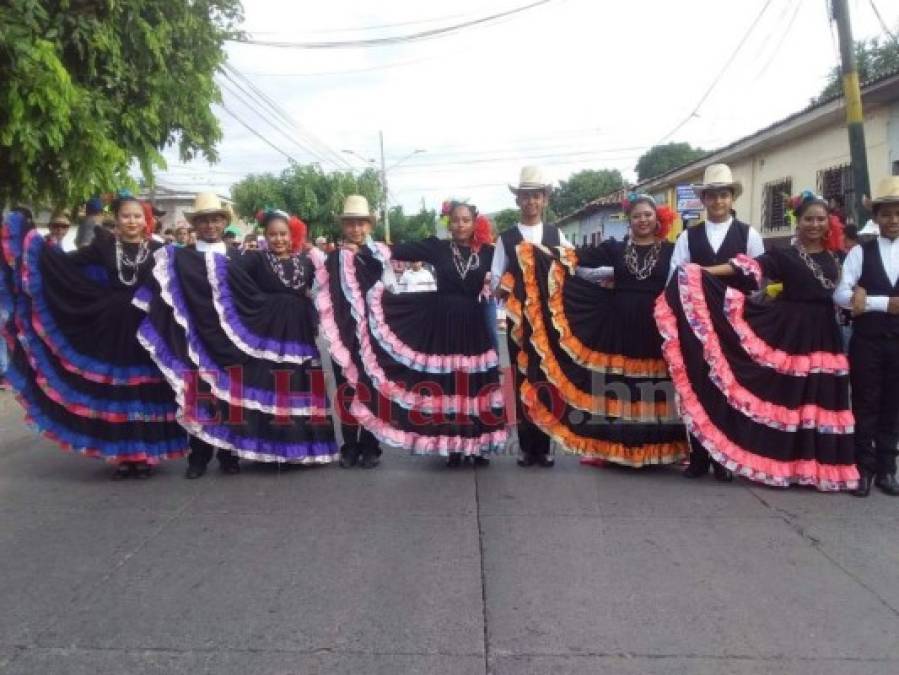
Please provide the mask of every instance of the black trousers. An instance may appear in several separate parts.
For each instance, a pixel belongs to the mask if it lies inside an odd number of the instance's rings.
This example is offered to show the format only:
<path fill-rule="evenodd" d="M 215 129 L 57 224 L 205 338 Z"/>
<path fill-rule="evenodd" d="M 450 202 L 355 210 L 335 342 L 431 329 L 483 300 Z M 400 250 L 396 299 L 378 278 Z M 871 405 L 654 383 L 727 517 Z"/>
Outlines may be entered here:
<path fill-rule="evenodd" d="M 711 457 L 708 451 L 703 447 L 701 443 L 694 435 L 690 434 L 689 438 L 690 444 L 690 452 L 689 461 L 690 467 L 696 470 L 707 472 L 713 463 L 718 464 Z"/>
<path fill-rule="evenodd" d="M 525 378 L 517 366 L 517 357 L 520 349 L 511 336 L 513 323 L 507 319 L 507 344 L 515 391 L 515 399 L 518 437 L 522 454 L 536 457 L 548 455 L 550 450 L 550 437 L 531 422 L 521 398 L 520 387 Z"/>
<path fill-rule="evenodd" d="M 350 386 L 343 373 L 342 368 L 332 361 L 337 389 L 337 393 L 334 399 L 335 405 L 343 408 L 336 411 L 341 427 L 343 442 L 341 453 L 366 454 L 380 456 L 381 450 L 377 438 L 360 424 L 349 412 L 344 402 L 350 400 L 355 392 L 354 388 Z M 370 392 L 373 397 L 375 392 Z"/>
<path fill-rule="evenodd" d="M 189 440 L 190 452 L 188 459 L 188 465 L 192 467 L 206 468 L 215 453 L 220 464 L 223 466 L 238 464 L 238 456 L 228 450 L 222 449 L 218 449 L 195 436 L 190 436 Z"/>
<path fill-rule="evenodd" d="M 855 460 L 860 471 L 881 474 L 896 474 L 897 443 L 899 439 L 899 336 L 870 337 L 856 333 L 851 337 L 849 352 L 852 393 L 852 407 L 855 418 Z"/>

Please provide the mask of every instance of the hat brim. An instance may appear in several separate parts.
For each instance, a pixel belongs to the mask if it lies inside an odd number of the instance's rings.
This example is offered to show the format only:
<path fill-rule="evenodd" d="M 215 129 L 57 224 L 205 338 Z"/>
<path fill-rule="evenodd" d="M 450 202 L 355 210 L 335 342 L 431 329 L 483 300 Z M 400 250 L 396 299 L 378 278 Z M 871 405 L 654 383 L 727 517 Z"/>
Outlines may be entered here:
<path fill-rule="evenodd" d="M 899 195 L 890 195 L 881 197 L 874 199 L 868 200 L 871 207 L 876 206 L 883 204 L 892 204 L 899 203 Z"/>
<path fill-rule="evenodd" d="M 343 213 L 338 215 L 338 219 L 342 221 L 349 219 L 361 219 L 368 220 L 371 224 L 375 224 L 375 219 L 374 215 L 370 214 L 352 213 Z"/>
<path fill-rule="evenodd" d="M 510 184 L 508 186 L 511 193 L 517 196 L 521 192 L 536 192 L 541 191 L 548 196 L 552 190 L 552 185 L 524 185 L 514 186 Z"/>
<path fill-rule="evenodd" d="M 203 210 L 188 212 L 184 212 L 184 218 L 191 223 L 196 217 L 206 215 L 221 215 L 230 220 L 230 212 L 226 209 L 206 209 L 208 210 Z"/>
<path fill-rule="evenodd" d="M 707 190 L 728 188 L 733 191 L 735 200 L 743 193 L 743 188 L 741 183 L 737 181 L 729 183 L 696 184 L 692 186 L 695 194 L 701 198 L 702 193 Z"/>

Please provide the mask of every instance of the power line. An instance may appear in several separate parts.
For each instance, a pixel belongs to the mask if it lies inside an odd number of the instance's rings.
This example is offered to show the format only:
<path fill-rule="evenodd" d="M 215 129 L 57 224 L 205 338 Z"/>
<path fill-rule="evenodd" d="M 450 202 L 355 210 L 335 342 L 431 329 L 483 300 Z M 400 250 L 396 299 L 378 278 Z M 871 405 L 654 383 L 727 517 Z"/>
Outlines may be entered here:
<path fill-rule="evenodd" d="M 381 30 L 387 28 L 405 27 L 411 25 L 418 25 L 458 19 L 467 15 L 464 13 L 458 13 L 451 15 L 446 15 L 439 17 L 381 24 L 362 26 L 351 28 L 337 28 L 323 29 L 308 31 L 309 34 L 347 33 L 356 32 L 363 32 L 373 30 Z M 265 34 L 265 31 L 248 31 L 252 34 Z"/>
<path fill-rule="evenodd" d="M 300 162 L 264 136 L 234 113 L 222 102 L 221 106 L 223 110 L 254 135 L 271 147 L 276 151 L 284 156 L 291 161 L 299 164 Z"/>
<path fill-rule="evenodd" d="M 897 37 L 890 29 L 884 20 L 874 0 L 869 0 L 871 7 L 883 30 L 895 43 L 897 41 Z"/>
<path fill-rule="evenodd" d="M 362 48 L 375 47 L 414 42 L 438 37 L 458 32 L 464 29 L 492 22 L 547 4 L 557 0 L 538 0 L 529 4 L 476 19 L 447 26 L 404 35 L 356 40 L 349 40 L 325 42 L 289 42 L 256 40 L 248 38 L 241 38 L 233 41 L 246 44 L 271 47 L 314 50 L 323 49 Z"/>
<path fill-rule="evenodd" d="M 660 139 L 655 145 L 660 145 L 669 139 L 695 117 L 697 117 L 699 110 L 710 95 L 732 63 L 774 0 L 767 0 L 743 36 L 738 44 L 712 82 L 701 97 L 689 115 L 669 132 Z"/>

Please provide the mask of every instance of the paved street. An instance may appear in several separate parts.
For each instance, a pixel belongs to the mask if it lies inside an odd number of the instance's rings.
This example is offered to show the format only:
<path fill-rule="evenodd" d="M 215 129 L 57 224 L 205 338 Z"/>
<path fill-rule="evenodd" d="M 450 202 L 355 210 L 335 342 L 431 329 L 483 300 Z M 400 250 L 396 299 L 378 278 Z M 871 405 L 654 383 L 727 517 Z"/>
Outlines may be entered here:
<path fill-rule="evenodd" d="M 684 481 L 673 468 L 634 472 L 583 467 L 566 457 L 555 470 L 518 469 L 511 457 L 498 458 L 489 469 L 447 471 L 440 461 L 387 453 L 382 467 L 374 471 L 315 468 L 284 473 L 251 464 L 238 478 L 211 472 L 203 481 L 182 480 L 183 464 L 165 465 L 151 481 L 114 482 L 103 463 L 65 455 L 21 425 L 19 408 L 5 392 L 0 397 L 0 672 L 7 673 L 442 673 L 689 673 L 894 674 L 899 671 L 899 549 L 894 532 L 899 503 L 878 494 L 865 501 L 810 492 Z"/>

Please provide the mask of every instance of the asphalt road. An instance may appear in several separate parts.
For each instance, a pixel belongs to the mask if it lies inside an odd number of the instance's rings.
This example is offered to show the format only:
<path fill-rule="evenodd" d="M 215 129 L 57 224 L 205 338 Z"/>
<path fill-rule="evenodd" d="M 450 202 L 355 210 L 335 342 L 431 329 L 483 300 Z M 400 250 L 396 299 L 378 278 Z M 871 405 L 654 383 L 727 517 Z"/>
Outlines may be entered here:
<path fill-rule="evenodd" d="M 388 451 L 378 470 L 314 468 L 281 473 L 270 467 L 248 465 L 239 477 L 211 473 L 197 482 L 182 479 L 183 463 L 166 464 L 152 480 L 115 482 L 102 462 L 66 455 L 22 425 L 18 407 L 6 392 L 0 404 L 0 673 L 143 673 L 570 673 L 899 674 L 899 547 L 895 533 L 898 503 L 878 493 L 865 501 L 801 489 L 783 490 L 682 479 L 674 468 L 637 471 L 585 467 L 566 457 L 553 470 L 517 468 L 512 457 L 500 457 L 487 469 L 446 470 L 439 459 L 415 458 Z"/>

